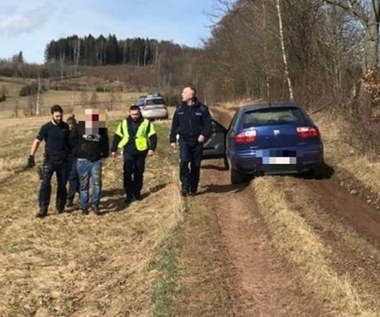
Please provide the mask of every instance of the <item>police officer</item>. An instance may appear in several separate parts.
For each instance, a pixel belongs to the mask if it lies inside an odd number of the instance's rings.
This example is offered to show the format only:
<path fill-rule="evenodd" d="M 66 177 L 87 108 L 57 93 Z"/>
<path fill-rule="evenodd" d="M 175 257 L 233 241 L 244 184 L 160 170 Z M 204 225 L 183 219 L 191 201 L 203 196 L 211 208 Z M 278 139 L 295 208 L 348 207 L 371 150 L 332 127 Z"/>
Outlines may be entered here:
<path fill-rule="evenodd" d="M 145 167 L 145 162 L 146 156 L 153 156 L 157 143 L 157 137 L 154 125 L 149 120 L 142 117 L 140 110 L 138 106 L 131 106 L 129 110 L 129 116 L 120 122 L 117 128 L 113 139 L 113 143 L 111 149 L 111 153 L 112 157 L 115 157 L 118 149 L 123 151 L 124 164 L 123 165 L 123 183 L 126 196 L 125 201 L 126 204 L 132 203 L 133 199 L 141 200 L 141 192 L 143 185 L 143 175 Z"/>
<path fill-rule="evenodd" d="M 45 147 L 44 160 L 42 168 L 42 177 L 38 200 L 39 200 L 39 210 L 36 216 L 42 218 L 46 216 L 48 211 L 48 207 L 50 202 L 51 190 L 51 179 L 53 174 L 56 173 L 57 181 L 56 210 L 58 214 L 63 213 L 67 196 L 66 186 L 68 171 L 68 155 L 70 151 L 69 140 L 69 127 L 67 123 L 63 122 L 63 111 L 60 105 L 53 105 L 51 108 L 51 121 L 42 126 L 33 143 L 31 148 L 30 155 L 28 159 L 28 167 L 35 167 L 35 161 L 34 156 L 38 148 L 41 141 L 45 139 Z"/>
<path fill-rule="evenodd" d="M 180 159 L 180 169 L 181 193 L 183 196 L 194 195 L 197 193 L 200 174 L 200 168 L 201 164 L 203 143 L 210 134 L 212 125 L 211 116 L 207 106 L 199 102 L 196 96 L 196 89 L 190 86 L 186 86 L 183 90 L 181 95 L 182 99 L 182 103 L 178 105 L 173 117 L 170 135 L 170 142 L 172 147 L 176 148 L 177 135 L 179 135 Z"/>

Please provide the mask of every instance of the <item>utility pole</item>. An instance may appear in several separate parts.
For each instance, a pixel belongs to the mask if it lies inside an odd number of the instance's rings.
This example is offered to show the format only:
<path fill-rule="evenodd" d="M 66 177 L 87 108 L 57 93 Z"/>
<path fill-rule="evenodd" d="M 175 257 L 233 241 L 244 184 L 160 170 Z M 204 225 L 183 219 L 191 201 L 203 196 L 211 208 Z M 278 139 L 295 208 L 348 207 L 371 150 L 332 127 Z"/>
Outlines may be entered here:
<path fill-rule="evenodd" d="M 38 75 L 37 84 L 37 88 L 36 105 L 36 115 L 39 116 L 40 112 L 40 88 L 41 86 L 40 75 Z"/>

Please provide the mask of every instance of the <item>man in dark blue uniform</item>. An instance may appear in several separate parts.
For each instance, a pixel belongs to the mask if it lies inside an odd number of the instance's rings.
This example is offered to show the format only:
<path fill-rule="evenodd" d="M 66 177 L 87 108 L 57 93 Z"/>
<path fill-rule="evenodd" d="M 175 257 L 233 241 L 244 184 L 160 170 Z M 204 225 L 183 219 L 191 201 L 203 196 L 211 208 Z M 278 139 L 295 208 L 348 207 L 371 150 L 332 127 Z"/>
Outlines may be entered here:
<path fill-rule="evenodd" d="M 68 173 L 68 155 L 70 151 L 69 140 L 69 127 L 67 123 L 63 122 L 63 111 L 60 105 L 55 105 L 51 107 L 51 121 L 42 126 L 32 145 L 30 155 L 28 159 L 28 167 L 34 167 L 35 163 L 34 156 L 38 148 L 41 141 L 45 139 L 45 147 L 44 160 L 42 168 L 42 177 L 38 200 L 39 200 L 39 210 L 36 216 L 42 218 L 47 215 L 51 193 L 51 179 L 53 174 L 56 173 L 57 181 L 56 210 L 58 214 L 63 213 L 66 202 L 67 194 L 66 185 Z"/>
<path fill-rule="evenodd" d="M 196 92 L 195 88 L 189 86 L 184 88 L 181 95 L 182 99 L 182 103 L 177 108 L 174 114 L 172 124 L 170 135 L 170 142 L 172 147 L 176 147 L 177 136 L 179 136 L 180 162 L 181 193 L 183 196 L 194 195 L 197 193 L 200 174 L 200 170 L 202 155 L 203 144 L 211 132 L 212 125 L 211 116 L 207 106 L 199 102 L 196 96 Z"/>

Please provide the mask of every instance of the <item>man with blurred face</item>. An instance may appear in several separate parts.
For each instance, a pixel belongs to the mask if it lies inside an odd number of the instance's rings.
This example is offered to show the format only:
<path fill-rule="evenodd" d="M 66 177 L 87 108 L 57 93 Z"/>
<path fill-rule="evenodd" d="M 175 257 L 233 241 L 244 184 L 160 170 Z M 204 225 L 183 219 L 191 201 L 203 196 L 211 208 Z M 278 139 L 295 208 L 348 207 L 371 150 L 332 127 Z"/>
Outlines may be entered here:
<path fill-rule="evenodd" d="M 69 126 L 63 120 L 63 109 L 58 105 L 51 106 L 51 121 L 42 126 L 33 143 L 31 148 L 30 155 L 28 159 L 28 167 L 35 167 L 35 161 L 34 157 L 41 141 L 45 139 L 45 146 L 44 161 L 42 167 L 41 183 L 38 200 L 39 200 L 39 210 L 36 216 L 43 219 L 47 214 L 50 201 L 51 191 L 51 178 L 55 172 L 57 179 L 56 209 L 58 214 L 63 213 L 66 202 L 67 194 L 66 186 L 68 171 L 68 156 L 70 151 L 69 138 Z"/>
<path fill-rule="evenodd" d="M 123 168 L 123 183 L 126 196 L 125 201 L 126 204 L 130 204 L 134 199 L 141 200 L 141 192 L 143 185 L 143 175 L 145 167 L 145 161 L 147 156 L 153 156 L 157 143 L 157 137 L 154 125 L 149 120 L 142 117 L 140 110 L 138 106 L 131 106 L 129 112 L 129 116 L 120 122 L 115 133 L 111 150 L 111 155 L 115 157 L 118 149 L 123 152 L 123 157 L 124 161 Z"/>
<path fill-rule="evenodd" d="M 74 141 L 76 138 L 76 144 L 74 152 L 76 159 L 76 164 L 80 186 L 80 204 L 81 210 L 84 215 L 88 214 L 89 210 L 90 194 L 89 196 L 90 186 L 90 181 L 92 184 L 92 190 L 91 203 L 93 212 L 98 215 L 101 215 L 100 204 L 102 185 L 102 159 L 109 157 L 109 147 L 108 130 L 105 125 L 104 121 L 100 120 L 100 113 L 98 109 L 85 109 L 85 122 L 80 122 L 77 127 L 74 134 Z"/>
<path fill-rule="evenodd" d="M 170 135 L 170 143 L 172 147 L 176 147 L 177 136 L 179 136 L 180 156 L 180 169 L 181 193 L 183 196 L 194 195 L 197 193 L 200 175 L 200 170 L 202 155 L 203 144 L 211 132 L 212 123 L 210 114 L 207 106 L 199 102 L 196 96 L 196 89 L 190 86 L 186 86 L 183 90 L 181 95 L 182 99 L 182 103 L 178 105 L 174 114 L 172 124 Z"/>

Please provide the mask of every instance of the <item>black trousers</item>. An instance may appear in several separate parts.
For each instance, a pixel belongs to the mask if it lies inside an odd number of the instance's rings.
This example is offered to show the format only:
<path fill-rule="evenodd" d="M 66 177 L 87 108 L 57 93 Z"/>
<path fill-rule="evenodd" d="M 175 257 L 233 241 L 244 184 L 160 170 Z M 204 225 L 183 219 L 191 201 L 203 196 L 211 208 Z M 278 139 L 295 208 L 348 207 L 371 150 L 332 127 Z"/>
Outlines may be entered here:
<path fill-rule="evenodd" d="M 182 186 L 182 192 L 191 192 L 195 193 L 198 189 L 198 185 L 200 177 L 200 170 L 202 157 L 202 153 L 203 145 L 195 141 L 188 141 L 180 139 L 179 141 L 180 149 L 180 179 Z"/>
<path fill-rule="evenodd" d="M 134 154 L 134 155 L 124 152 L 123 176 L 124 184 L 124 189 L 127 196 L 128 197 L 136 196 L 134 197 L 138 198 L 140 196 L 143 185 L 143 176 L 145 165 L 146 154 Z"/>
<path fill-rule="evenodd" d="M 39 206 L 40 210 L 46 213 L 48 210 L 51 194 L 51 179 L 54 173 L 56 174 L 57 184 L 56 205 L 56 209 L 60 211 L 64 209 L 66 203 L 67 193 L 66 186 L 68 175 L 68 164 L 67 160 L 63 161 L 56 162 L 52 162 L 45 160 L 42 167 L 42 177 L 40 189 L 39 194 Z"/>
<path fill-rule="evenodd" d="M 79 186 L 80 188 L 79 181 L 79 177 L 77 169 L 77 159 L 74 157 L 69 157 L 68 162 L 68 183 L 69 183 L 67 196 L 67 200 L 72 202 L 74 198 L 76 193 L 79 193 Z"/>

